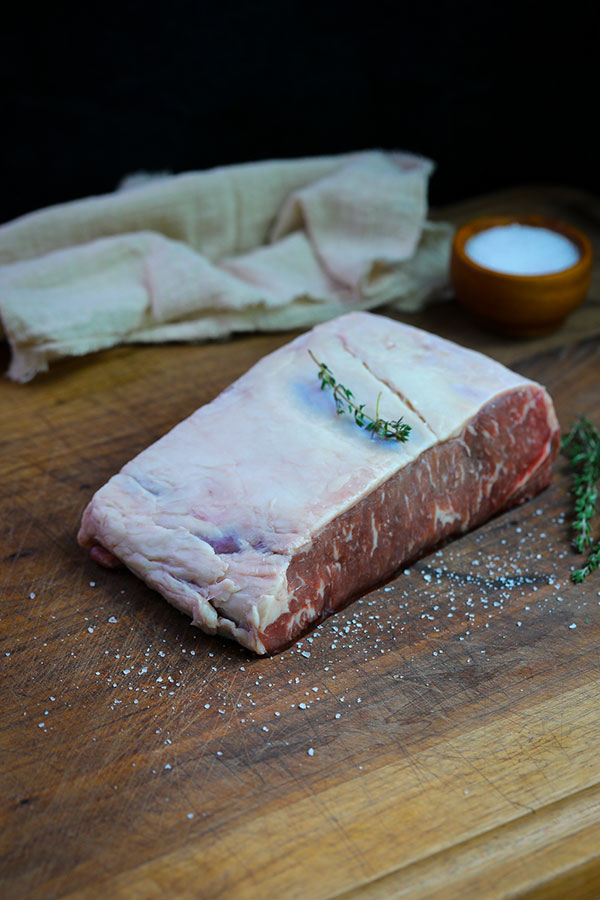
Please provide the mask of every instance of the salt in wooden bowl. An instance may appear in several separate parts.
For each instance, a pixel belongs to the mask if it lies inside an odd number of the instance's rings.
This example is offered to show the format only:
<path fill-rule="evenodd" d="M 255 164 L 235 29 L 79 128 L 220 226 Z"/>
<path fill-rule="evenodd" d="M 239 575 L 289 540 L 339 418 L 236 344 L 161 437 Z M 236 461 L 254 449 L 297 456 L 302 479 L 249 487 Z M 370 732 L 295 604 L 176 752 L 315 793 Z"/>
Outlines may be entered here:
<path fill-rule="evenodd" d="M 579 230 L 564 222 L 540 215 L 495 215 L 476 219 L 459 228 L 454 237 L 451 255 L 450 271 L 453 288 L 458 300 L 486 327 L 510 336 L 528 338 L 546 334 L 558 329 L 566 317 L 583 302 L 590 286 L 592 265 L 592 252 L 589 240 Z M 489 268 L 474 261 L 464 249 L 470 238 L 489 229 L 513 224 L 525 225 L 547 229 L 565 237 L 575 245 L 579 255 L 574 264 L 559 271 L 541 274 L 511 274 Z"/>

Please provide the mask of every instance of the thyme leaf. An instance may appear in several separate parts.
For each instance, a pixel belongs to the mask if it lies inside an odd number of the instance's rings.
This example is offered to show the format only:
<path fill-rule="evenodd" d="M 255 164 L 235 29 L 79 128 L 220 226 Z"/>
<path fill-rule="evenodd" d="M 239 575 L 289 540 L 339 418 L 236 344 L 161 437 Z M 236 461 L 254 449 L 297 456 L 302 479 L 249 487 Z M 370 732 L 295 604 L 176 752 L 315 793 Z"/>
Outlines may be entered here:
<path fill-rule="evenodd" d="M 600 567 L 600 540 L 595 545 L 588 557 L 584 566 L 583 567 L 572 572 L 571 578 L 574 583 L 582 583 L 588 575 L 594 570 Z"/>
<path fill-rule="evenodd" d="M 378 395 L 374 417 L 365 412 L 365 404 L 357 404 L 353 392 L 337 381 L 332 372 L 326 364 L 317 360 L 310 349 L 309 354 L 319 369 L 318 376 L 321 386 L 321 390 L 331 389 L 333 393 L 337 414 L 342 415 L 348 413 L 354 417 L 356 425 L 373 435 L 377 435 L 382 438 L 395 440 L 402 443 L 407 441 L 412 427 L 403 421 L 403 416 L 396 420 L 387 420 L 380 417 L 379 412 L 381 393 Z"/>
<path fill-rule="evenodd" d="M 597 505 L 599 495 L 598 484 L 600 480 L 600 431 L 583 415 L 576 421 L 567 435 L 563 436 L 561 443 L 562 452 L 568 457 L 572 471 L 572 491 L 574 498 L 574 515 L 572 524 L 574 548 L 579 552 L 584 552 L 592 543 L 592 521 Z M 600 566 L 600 540 L 593 547 L 584 566 L 573 572 L 571 578 L 576 583 L 581 583 L 592 571 Z"/>

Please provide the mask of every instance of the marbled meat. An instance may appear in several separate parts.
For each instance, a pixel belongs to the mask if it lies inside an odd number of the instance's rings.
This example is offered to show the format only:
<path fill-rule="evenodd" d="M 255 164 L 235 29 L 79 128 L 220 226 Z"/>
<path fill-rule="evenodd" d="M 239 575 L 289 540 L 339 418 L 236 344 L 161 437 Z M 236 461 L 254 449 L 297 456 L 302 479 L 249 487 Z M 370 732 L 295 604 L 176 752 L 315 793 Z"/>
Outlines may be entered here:
<path fill-rule="evenodd" d="M 219 633 L 260 654 L 274 652 L 298 637 L 313 623 L 451 537 L 472 529 L 497 513 L 530 498 L 548 485 L 558 448 L 559 429 L 550 397 L 544 388 L 483 355 L 385 317 L 358 312 L 322 324 L 262 359 L 236 382 L 132 460 L 94 495 L 84 514 L 78 540 L 101 565 L 124 564 L 208 633 Z M 380 416 L 392 420 L 402 417 L 412 428 L 407 444 L 371 437 L 348 416 L 337 416 L 331 391 L 322 391 L 310 350 L 373 412 L 380 393 Z"/>

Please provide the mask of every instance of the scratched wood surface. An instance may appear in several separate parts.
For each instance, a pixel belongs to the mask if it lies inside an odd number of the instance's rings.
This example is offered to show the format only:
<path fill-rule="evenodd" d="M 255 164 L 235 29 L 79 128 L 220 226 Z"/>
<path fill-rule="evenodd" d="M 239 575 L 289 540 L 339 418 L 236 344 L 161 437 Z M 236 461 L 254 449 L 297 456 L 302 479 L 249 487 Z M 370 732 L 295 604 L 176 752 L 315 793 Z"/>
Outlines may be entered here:
<path fill-rule="evenodd" d="M 10 898 L 276 898 L 367 900 L 386 898 L 597 898 L 600 894 L 600 573 L 579 587 L 568 580 L 577 558 L 568 547 L 568 475 L 560 462 L 552 487 L 538 498 L 442 549 L 330 619 L 295 647 L 272 659 L 258 659 L 227 643 L 204 636 L 129 573 L 100 571 L 77 546 L 75 536 L 81 512 L 93 492 L 129 458 L 231 382 L 261 356 L 290 338 L 290 334 L 251 337 L 202 347 L 120 348 L 58 365 L 28 386 L 0 383 L 1 615 L 2 709 L 1 726 L 0 894 Z M 581 412 L 600 422 L 600 296 L 597 275 L 588 301 L 560 333 L 544 340 L 511 343 L 478 330 L 453 302 L 409 319 L 487 351 L 550 387 L 564 428 Z M 583 227 L 600 250 L 596 202 L 568 189 L 497 194 L 443 212 L 457 221 L 499 208 L 551 209 Z"/>

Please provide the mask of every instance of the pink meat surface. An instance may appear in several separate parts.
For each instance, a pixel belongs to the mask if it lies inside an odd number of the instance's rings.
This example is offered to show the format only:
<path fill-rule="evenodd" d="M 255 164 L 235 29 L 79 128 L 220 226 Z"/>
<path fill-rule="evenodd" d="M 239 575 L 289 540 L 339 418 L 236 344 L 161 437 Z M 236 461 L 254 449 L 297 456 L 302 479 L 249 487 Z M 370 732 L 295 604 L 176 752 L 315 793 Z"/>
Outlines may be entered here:
<path fill-rule="evenodd" d="M 497 513 L 531 497 L 548 485 L 558 448 L 559 429 L 551 401 L 544 388 L 484 356 L 417 329 L 370 313 L 353 313 L 320 325 L 263 359 L 213 401 L 202 407 L 131 461 L 94 495 L 84 514 L 78 540 L 101 565 L 122 562 L 208 633 L 220 633 L 261 654 L 279 650 L 321 618 L 452 536 L 464 533 Z M 402 417 L 412 428 L 407 444 L 371 437 L 348 416 L 336 416 L 332 393 L 321 390 L 309 349 L 372 413 L 380 393 L 379 416 L 392 420 Z"/>

